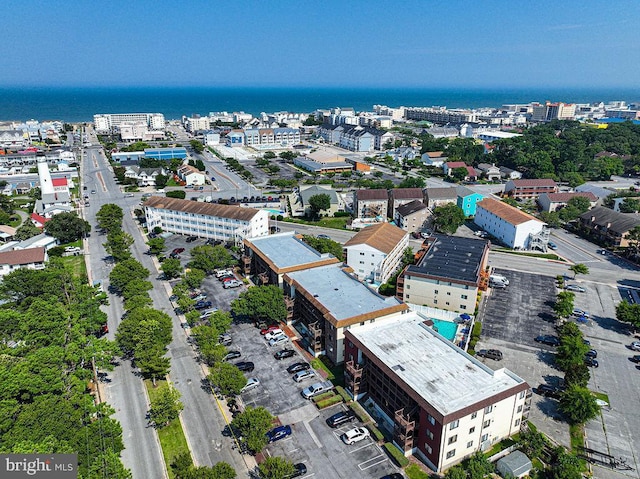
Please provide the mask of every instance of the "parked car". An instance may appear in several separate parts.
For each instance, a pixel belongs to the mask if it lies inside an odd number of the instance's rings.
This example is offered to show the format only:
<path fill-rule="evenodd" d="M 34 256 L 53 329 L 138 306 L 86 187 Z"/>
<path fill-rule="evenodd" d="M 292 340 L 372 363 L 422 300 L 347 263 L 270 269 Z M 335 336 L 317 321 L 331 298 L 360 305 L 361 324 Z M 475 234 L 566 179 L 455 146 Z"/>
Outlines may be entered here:
<path fill-rule="evenodd" d="M 380 479 L 404 479 L 404 477 L 402 474 L 398 473 L 392 473 L 384 476 Z"/>
<path fill-rule="evenodd" d="M 225 281 L 229 280 L 236 279 L 235 275 L 231 273 L 223 275 L 219 277 L 218 276 L 218 280 L 224 283 Z"/>
<path fill-rule="evenodd" d="M 282 425 L 284 426 L 279 426 L 267 432 L 266 435 L 269 443 L 271 443 L 280 440 L 289 436 L 293 433 L 290 425 Z"/>
<path fill-rule="evenodd" d="M 241 352 L 236 350 L 232 351 L 229 351 L 225 356 L 223 359 L 223 361 L 227 361 L 231 360 L 236 359 L 242 356 Z"/>
<path fill-rule="evenodd" d="M 630 349 L 636 351 L 640 351 L 640 341 L 635 341 L 631 343 L 629 347 Z"/>
<path fill-rule="evenodd" d="M 370 436 L 369 430 L 364 427 L 356 427 L 351 429 L 344 433 L 341 437 L 342 440 L 345 444 L 350 445 L 363 440 Z"/>
<path fill-rule="evenodd" d="M 586 356 L 585 357 L 584 363 L 588 366 L 597 368 L 599 365 L 598 361 L 592 357 Z"/>
<path fill-rule="evenodd" d="M 574 308 L 574 309 L 572 313 L 573 316 L 589 318 L 589 314 L 588 312 L 578 308 Z"/>
<path fill-rule="evenodd" d="M 240 371 L 247 372 L 251 372 L 253 371 L 255 366 L 253 362 L 248 362 L 242 361 L 244 362 L 239 362 L 234 364 Z"/>
<path fill-rule="evenodd" d="M 260 334 L 264 336 L 265 335 L 274 331 L 280 330 L 279 326 L 277 325 L 271 325 L 271 326 L 261 329 Z"/>
<path fill-rule="evenodd" d="M 295 373 L 293 377 L 294 381 L 299 382 L 301 382 L 307 379 L 314 378 L 316 375 L 314 371 L 309 369 L 310 370 L 306 370 Z"/>
<path fill-rule="evenodd" d="M 317 238 L 322 239 L 331 239 L 328 235 L 324 234 L 319 234 L 318 233 Z"/>
<path fill-rule="evenodd" d="M 289 338 L 285 335 L 281 335 L 283 336 L 279 336 L 275 337 L 269 341 L 269 346 L 272 346 L 270 347 L 281 345 L 288 341 Z"/>
<path fill-rule="evenodd" d="M 356 419 L 355 414 L 350 410 L 346 411 L 342 411 L 335 414 L 329 417 L 326 421 L 330 427 L 335 428 L 342 425 L 348 422 L 351 422 Z"/>
<path fill-rule="evenodd" d="M 172 250 L 172 253 L 179 254 L 183 253 L 185 250 L 185 248 L 179 247 L 181 248 L 176 248 Z"/>
<path fill-rule="evenodd" d="M 499 361 L 503 359 L 503 354 L 500 350 L 492 349 L 481 349 L 475 354 L 478 356 Z"/>
<path fill-rule="evenodd" d="M 593 358 L 597 358 L 597 352 L 595 349 L 591 349 L 584 355 L 587 357 Z"/>
<path fill-rule="evenodd" d="M 310 364 L 305 362 L 298 362 L 291 365 L 287 368 L 287 372 L 291 374 L 294 373 L 305 370 L 310 369 Z"/>
<path fill-rule="evenodd" d="M 68 246 L 64 248 L 64 251 L 67 253 L 71 253 L 80 252 L 81 250 L 82 249 L 76 246 Z"/>
<path fill-rule="evenodd" d="M 218 310 L 214 308 L 205 311 L 200 315 L 200 319 L 205 319 L 209 317 Z"/>
<path fill-rule="evenodd" d="M 242 284 L 241 282 L 234 279 L 230 280 L 232 281 L 227 281 L 223 283 L 223 288 L 226 289 L 234 288 L 242 286 Z"/>
<path fill-rule="evenodd" d="M 219 278 L 225 275 L 233 275 L 233 272 L 229 270 L 223 269 L 224 270 L 219 270 L 215 272 L 216 279 L 217 278 Z"/>
<path fill-rule="evenodd" d="M 576 285 L 570 284 L 572 285 L 568 285 L 564 288 L 568 291 L 577 292 L 582 292 L 582 293 L 586 292 L 586 289 L 583 287 Z"/>
<path fill-rule="evenodd" d="M 173 259 L 179 259 L 181 258 L 180 254 L 173 252 L 169 254 L 169 257 Z"/>
<path fill-rule="evenodd" d="M 248 379 L 246 385 L 242 388 L 240 392 L 241 394 L 256 388 L 260 385 L 260 382 L 258 378 L 253 377 Z"/>
<path fill-rule="evenodd" d="M 558 337 L 549 335 L 541 335 L 534 338 L 536 342 L 551 346 L 558 346 L 560 345 L 560 341 Z"/>
<path fill-rule="evenodd" d="M 640 363 L 640 355 L 635 355 L 630 358 L 630 361 L 637 363 Z"/>
<path fill-rule="evenodd" d="M 200 293 L 196 295 L 192 298 L 192 299 L 197 302 L 198 301 L 202 301 L 206 300 L 207 296 L 205 293 Z"/>
<path fill-rule="evenodd" d="M 190 243 L 197 240 L 197 236 L 190 236 L 186 238 L 186 242 L 189 243 Z"/>
<path fill-rule="evenodd" d="M 547 397 L 558 399 L 560 398 L 561 391 L 557 388 L 546 384 L 540 384 L 536 389 L 537 394 Z"/>
<path fill-rule="evenodd" d="M 284 349 L 279 351 L 274 354 L 274 358 L 277 360 L 280 360 L 292 357 L 295 355 L 295 351 L 291 349 L 286 348 Z"/>
<path fill-rule="evenodd" d="M 294 467 L 294 471 L 292 475 L 287 476 L 287 479 L 293 479 L 307 474 L 307 468 L 305 464 L 303 463 L 297 463 L 292 467 Z"/>
<path fill-rule="evenodd" d="M 277 328 L 266 334 L 264 336 L 265 340 L 269 341 L 274 338 L 285 334 L 280 328 Z"/>
<path fill-rule="evenodd" d="M 204 309 L 211 308 L 213 304 L 211 301 L 198 301 L 194 306 L 195 309 L 200 310 Z"/>
<path fill-rule="evenodd" d="M 224 333 L 220 335 L 218 339 L 219 343 L 225 346 L 230 346 L 228 345 L 232 344 L 232 338 L 230 334 L 228 333 Z"/>

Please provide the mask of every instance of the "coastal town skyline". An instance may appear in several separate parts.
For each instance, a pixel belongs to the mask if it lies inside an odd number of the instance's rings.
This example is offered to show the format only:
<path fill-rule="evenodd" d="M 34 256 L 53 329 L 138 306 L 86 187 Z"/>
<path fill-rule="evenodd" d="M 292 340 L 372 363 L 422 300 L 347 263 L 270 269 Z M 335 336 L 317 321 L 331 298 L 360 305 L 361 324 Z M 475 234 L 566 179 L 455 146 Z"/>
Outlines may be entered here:
<path fill-rule="evenodd" d="M 632 18 L 637 18 L 640 5 L 630 1 L 617 2 L 615 10 L 597 2 L 569 2 L 520 5 L 514 10 L 506 2 L 474 3 L 405 2 L 402 9 L 393 9 L 378 1 L 346 7 L 331 0 L 320 5 L 283 2 L 245 3 L 222 9 L 206 3 L 177 4 L 166 2 L 136 2 L 116 9 L 108 3 L 67 5 L 61 2 L 47 3 L 47 15 L 38 14 L 37 3 L 28 8 L 12 10 L 5 24 L 5 41 L 0 47 L 0 53 L 10 67 L 0 74 L 1 87 L 66 86 L 268 86 L 418 87 L 422 88 L 449 87 L 574 88 L 631 87 L 640 70 L 638 63 L 629 61 L 639 49 Z M 24 52 L 34 52 L 33 61 L 25 61 Z"/>

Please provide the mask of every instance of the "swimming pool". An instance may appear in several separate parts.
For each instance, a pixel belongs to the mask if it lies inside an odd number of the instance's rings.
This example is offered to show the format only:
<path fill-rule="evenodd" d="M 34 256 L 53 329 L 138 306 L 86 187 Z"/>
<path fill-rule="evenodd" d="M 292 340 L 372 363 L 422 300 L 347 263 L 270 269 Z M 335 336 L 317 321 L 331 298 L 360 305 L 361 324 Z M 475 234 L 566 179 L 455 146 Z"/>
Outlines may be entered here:
<path fill-rule="evenodd" d="M 431 318 L 434 323 L 433 329 L 450 341 L 453 342 L 455 341 L 458 325 L 453 322 L 436 319 Z"/>

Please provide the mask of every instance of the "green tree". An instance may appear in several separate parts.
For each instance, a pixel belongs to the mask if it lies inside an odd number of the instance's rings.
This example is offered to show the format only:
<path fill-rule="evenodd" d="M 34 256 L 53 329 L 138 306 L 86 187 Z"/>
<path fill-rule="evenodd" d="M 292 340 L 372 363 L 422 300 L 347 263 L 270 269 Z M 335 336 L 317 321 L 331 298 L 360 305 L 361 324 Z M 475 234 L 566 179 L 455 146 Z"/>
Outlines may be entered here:
<path fill-rule="evenodd" d="M 116 342 L 118 346 L 125 355 L 132 355 L 137 358 L 146 349 L 153 349 L 156 353 L 159 349 L 164 355 L 164 348 L 172 341 L 172 322 L 170 317 L 164 312 L 148 308 L 132 310 L 120 323 L 116 335 Z"/>
<path fill-rule="evenodd" d="M 121 207 L 115 204 L 109 203 L 103 205 L 96 214 L 96 219 L 99 227 L 107 233 L 113 231 L 122 229 L 123 211 Z"/>
<path fill-rule="evenodd" d="M 640 209 L 640 199 L 636 198 L 626 198 L 619 204 L 619 211 L 622 213 L 637 213 Z"/>
<path fill-rule="evenodd" d="M 258 467 L 260 478 L 265 479 L 280 479 L 289 477 L 296 471 L 292 462 L 284 458 L 277 456 L 270 456 L 265 459 Z"/>
<path fill-rule="evenodd" d="M 132 475 L 130 470 L 126 469 L 120 460 L 119 454 L 112 450 L 109 450 L 95 457 L 89 467 L 87 479 L 101 479 L 107 477 L 111 479 L 131 479 Z"/>
<path fill-rule="evenodd" d="M 115 265 L 109 276 L 110 284 L 117 292 L 122 292 L 128 282 L 138 279 L 145 280 L 149 277 L 149 272 L 141 263 L 134 259 L 127 259 Z"/>
<path fill-rule="evenodd" d="M 419 177 L 406 177 L 398 186 L 398 188 L 424 188 L 426 183 L 424 179 Z"/>
<path fill-rule="evenodd" d="M 583 363 L 581 364 L 574 364 L 566 369 L 565 374 L 564 381 L 566 386 L 573 386 L 585 388 L 587 385 L 590 378 L 590 374 L 588 366 Z"/>
<path fill-rule="evenodd" d="M 551 228 L 559 228 L 561 225 L 560 217 L 558 212 L 546 212 L 544 211 L 539 214 L 540 220 L 546 223 Z"/>
<path fill-rule="evenodd" d="M 36 236 L 42 232 L 39 228 L 34 225 L 31 221 L 27 221 L 18 228 L 14 237 L 15 240 L 22 241 L 30 238 Z"/>
<path fill-rule="evenodd" d="M 277 286 L 273 285 L 255 286 L 241 293 L 238 298 L 232 301 L 231 307 L 235 314 L 248 317 L 253 320 L 262 319 L 273 322 L 278 322 L 285 319 L 287 313 L 285 304 L 283 291 Z"/>
<path fill-rule="evenodd" d="M 343 256 L 343 248 L 341 244 L 333 240 L 326 238 L 319 238 L 315 236 L 307 235 L 303 235 L 303 241 L 320 253 L 329 253 L 340 260 Z"/>
<path fill-rule="evenodd" d="M 579 458 L 572 454 L 567 453 L 562 447 L 558 447 L 555 454 L 556 458 L 553 465 L 550 469 L 550 479 L 582 479 L 582 467 Z"/>
<path fill-rule="evenodd" d="M 466 469 L 469 479 L 482 479 L 487 476 L 494 472 L 494 466 L 481 451 L 475 451 L 477 452 L 466 461 Z"/>
<path fill-rule="evenodd" d="M 206 276 L 205 272 L 203 270 L 196 268 L 192 268 L 185 272 L 184 281 L 189 287 L 194 289 L 200 287 Z"/>
<path fill-rule="evenodd" d="M 574 293 L 567 291 L 559 292 L 553 307 L 554 311 L 559 318 L 565 318 L 571 316 L 573 309 L 573 303 L 575 295 Z"/>
<path fill-rule="evenodd" d="M 157 396 L 151 401 L 151 406 L 148 412 L 150 422 L 154 424 L 156 428 L 161 428 L 170 424 L 173 420 L 177 419 L 184 406 L 180 401 L 181 393 L 170 385 L 167 385 L 159 391 Z"/>
<path fill-rule="evenodd" d="M 640 304 L 631 304 L 625 300 L 622 300 L 616 307 L 616 317 L 619 321 L 631 324 L 636 328 L 640 328 Z"/>
<path fill-rule="evenodd" d="M 566 371 L 584 364 L 585 355 L 590 349 L 588 345 L 584 344 L 582 335 L 578 329 L 578 334 L 560 334 L 560 344 L 557 349 L 557 353 L 555 357 L 555 363 L 561 370 Z M 569 324 L 575 325 L 575 323 L 566 323 Z"/>
<path fill-rule="evenodd" d="M 279 154 L 279 157 L 286 160 L 290 162 L 294 160 L 298 155 L 295 152 L 291 151 L 284 151 Z"/>
<path fill-rule="evenodd" d="M 197 153 L 201 153 L 204 151 L 204 147 L 203 143 L 199 141 L 194 139 L 195 140 L 190 140 L 189 144 Z"/>
<path fill-rule="evenodd" d="M 121 262 L 132 258 L 130 247 L 133 245 L 134 241 L 133 237 L 129 234 L 119 229 L 115 229 L 110 231 L 107 236 L 107 240 L 103 245 L 107 253 L 111 255 L 116 262 Z"/>
<path fill-rule="evenodd" d="M 465 217 L 463 210 L 453 203 L 437 207 L 433 211 L 433 216 L 432 223 L 437 231 L 448 234 L 454 234 L 460 226 L 464 223 Z"/>
<path fill-rule="evenodd" d="M 185 199 L 186 197 L 186 192 L 183 190 L 175 190 L 171 191 L 167 191 L 165 196 L 171 198 Z"/>
<path fill-rule="evenodd" d="M 170 178 L 169 176 L 161 174 L 157 174 L 155 180 L 155 185 L 156 189 L 161 189 L 165 188 Z"/>
<path fill-rule="evenodd" d="M 276 154 L 270 151 L 268 151 L 264 153 L 263 158 L 266 159 L 272 159 L 276 158 Z"/>
<path fill-rule="evenodd" d="M 90 232 L 91 228 L 90 224 L 86 221 L 79 217 L 75 213 L 65 212 L 53 216 L 44 226 L 46 233 L 56 238 L 62 244 L 73 242 L 83 237 Z"/>
<path fill-rule="evenodd" d="M 241 413 L 236 416 L 231 422 L 231 426 L 239 431 L 240 435 L 246 443 L 247 447 L 251 452 L 256 453 L 260 452 L 267 444 L 266 434 L 272 427 L 274 417 L 263 407 L 254 408 L 249 406 Z"/>
<path fill-rule="evenodd" d="M 247 384 L 247 380 L 243 373 L 235 365 L 225 362 L 218 362 L 213 368 L 208 377 L 209 381 L 219 389 L 220 393 L 226 396 L 239 395 L 243 387 Z"/>
<path fill-rule="evenodd" d="M 457 182 L 463 181 L 466 179 L 469 174 L 467 168 L 463 167 L 457 167 L 459 168 L 455 168 L 451 171 L 451 175 Z"/>
<path fill-rule="evenodd" d="M 171 279 L 176 278 L 180 276 L 183 270 L 180 260 L 176 258 L 169 258 L 162 262 L 160 269 L 164 274 L 166 279 Z"/>
<path fill-rule="evenodd" d="M 206 272 L 207 274 L 211 274 L 214 270 L 234 266 L 236 262 L 232 255 L 221 245 L 216 246 L 205 245 L 194 247 L 191 251 L 191 255 L 192 259 L 188 265 L 191 268 L 196 268 Z"/>
<path fill-rule="evenodd" d="M 312 195 L 309 199 L 309 206 L 311 210 L 314 217 L 317 217 L 320 211 L 327 210 L 331 207 L 331 197 L 327 194 L 318 194 Z"/>
<path fill-rule="evenodd" d="M 574 273 L 574 280 L 578 274 L 586 275 L 589 274 L 589 269 L 586 265 L 581 263 L 577 263 L 568 268 L 570 269 L 569 270 Z"/>
<path fill-rule="evenodd" d="M 598 416 L 600 409 L 595 398 L 587 388 L 572 385 L 562 393 L 559 404 L 560 410 L 567 418 L 570 423 L 575 424 L 583 424 Z"/>
<path fill-rule="evenodd" d="M 522 430 L 520 434 L 520 438 L 519 442 L 524 453 L 529 457 L 539 457 L 543 450 L 547 442 L 544 435 L 536 430 L 529 428 Z"/>
<path fill-rule="evenodd" d="M 445 479 L 467 479 L 467 473 L 462 465 L 458 464 L 459 465 L 455 465 L 447 470 L 444 475 Z"/>
<path fill-rule="evenodd" d="M 157 236 L 155 238 L 150 238 L 147 244 L 149 247 L 149 253 L 153 255 L 158 255 L 162 253 L 166 247 L 165 240 L 164 238 Z"/>

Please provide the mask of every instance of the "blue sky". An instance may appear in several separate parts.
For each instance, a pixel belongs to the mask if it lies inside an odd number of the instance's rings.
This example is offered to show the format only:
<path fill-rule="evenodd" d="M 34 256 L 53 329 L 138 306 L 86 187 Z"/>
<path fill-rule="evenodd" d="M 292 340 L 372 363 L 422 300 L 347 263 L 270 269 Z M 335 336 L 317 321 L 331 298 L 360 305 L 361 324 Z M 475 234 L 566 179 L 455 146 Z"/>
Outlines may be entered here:
<path fill-rule="evenodd" d="M 638 34 L 639 0 L 599 1 L 584 0 L 528 1 L 507 0 L 369 1 L 286 1 L 272 0 L 233 2 L 186 0 L 174 1 L 58 1 L 3 2 L 0 12 L 2 18 L 0 86 L 145 86 L 149 85 L 192 86 L 231 86 L 504 87 L 635 87 L 640 76 L 640 38 Z"/>

